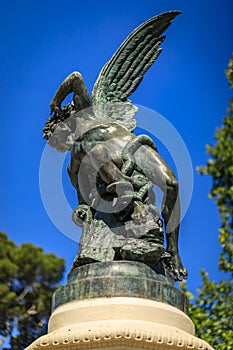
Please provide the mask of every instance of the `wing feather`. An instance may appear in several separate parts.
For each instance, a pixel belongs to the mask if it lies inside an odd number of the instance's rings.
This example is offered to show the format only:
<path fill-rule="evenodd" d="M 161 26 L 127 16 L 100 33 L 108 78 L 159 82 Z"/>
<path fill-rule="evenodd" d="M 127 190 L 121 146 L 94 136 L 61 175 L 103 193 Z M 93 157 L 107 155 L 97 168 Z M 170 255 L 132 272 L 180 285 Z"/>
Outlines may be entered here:
<path fill-rule="evenodd" d="M 158 57 L 162 50 L 159 46 L 164 40 L 166 36 L 161 36 L 170 25 L 172 21 L 180 12 L 178 11 L 170 11 L 151 18 L 137 28 L 129 35 L 109 61 L 104 65 L 94 86 L 92 94 L 92 103 L 95 109 L 101 114 L 101 105 L 118 102 L 119 103 L 127 101 L 127 109 L 129 106 L 127 99 L 136 89 L 142 80 L 144 75 Z M 135 107 L 131 110 L 135 113 Z M 106 108 L 103 109 L 106 114 Z"/>

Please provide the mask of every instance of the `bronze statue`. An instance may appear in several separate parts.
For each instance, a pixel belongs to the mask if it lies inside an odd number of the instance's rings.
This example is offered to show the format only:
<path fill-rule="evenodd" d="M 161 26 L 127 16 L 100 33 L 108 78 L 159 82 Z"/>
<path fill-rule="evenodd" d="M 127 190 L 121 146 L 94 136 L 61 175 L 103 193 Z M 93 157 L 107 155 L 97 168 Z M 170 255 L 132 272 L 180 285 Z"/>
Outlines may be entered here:
<path fill-rule="evenodd" d="M 170 25 L 172 21 L 180 12 L 170 11 L 151 18 L 133 31 L 122 44 L 110 60 L 104 65 L 94 86 L 91 99 L 80 72 L 73 72 L 62 82 L 50 104 L 50 111 L 53 116 L 47 120 L 44 130 L 44 138 L 48 140 L 50 145 L 60 151 L 71 150 L 71 158 L 68 170 L 71 182 L 77 191 L 79 204 L 73 213 L 73 219 L 76 224 L 83 227 L 80 249 L 73 268 L 81 265 L 98 261 L 127 260 L 142 261 L 153 266 L 160 263 L 174 275 L 176 281 L 187 277 L 187 270 L 183 267 L 178 250 L 178 241 L 180 209 L 177 181 L 172 171 L 158 153 L 154 142 L 146 135 L 136 136 L 133 132 L 136 125 L 135 115 L 138 109 L 127 99 L 137 88 L 146 72 L 158 57 L 162 49 L 157 47 L 165 40 L 164 32 Z M 163 223 L 155 203 L 153 185 L 157 185 L 164 193 L 163 205 L 161 214 L 164 221 L 167 248 L 164 249 Z M 69 93 L 73 93 L 73 101 L 62 108 L 63 101 Z"/>

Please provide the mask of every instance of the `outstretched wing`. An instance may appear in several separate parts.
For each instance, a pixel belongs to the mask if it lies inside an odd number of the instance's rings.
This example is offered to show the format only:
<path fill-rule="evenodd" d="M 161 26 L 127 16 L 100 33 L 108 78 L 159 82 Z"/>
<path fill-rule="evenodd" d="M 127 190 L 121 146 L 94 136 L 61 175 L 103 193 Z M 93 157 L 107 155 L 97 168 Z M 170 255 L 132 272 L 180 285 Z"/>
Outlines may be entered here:
<path fill-rule="evenodd" d="M 132 118 L 137 109 L 127 99 L 136 89 L 142 80 L 144 75 L 158 57 L 162 50 L 159 46 L 164 40 L 166 36 L 161 36 L 170 25 L 172 21 L 180 12 L 178 11 L 170 11 L 151 18 L 137 28 L 128 36 L 110 60 L 104 65 L 94 86 L 92 94 L 92 103 L 96 113 L 102 117 L 108 114 L 112 119 L 117 118 L 117 112 L 111 112 L 111 105 L 116 104 L 122 108 L 122 103 L 126 102 L 126 108 L 128 116 Z"/>

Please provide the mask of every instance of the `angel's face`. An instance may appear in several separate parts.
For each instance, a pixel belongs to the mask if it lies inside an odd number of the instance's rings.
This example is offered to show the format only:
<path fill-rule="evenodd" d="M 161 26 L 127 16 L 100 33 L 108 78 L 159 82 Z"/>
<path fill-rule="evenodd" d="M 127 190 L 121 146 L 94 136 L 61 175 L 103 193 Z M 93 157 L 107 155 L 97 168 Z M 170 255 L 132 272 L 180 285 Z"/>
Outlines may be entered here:
<path fill-rule="evenodd" d="M 70 141 L 72 132 L 70 127 L 69 127 L 68 123 L 62 122 L 60 122 L 56 128 L 53 134 L 50 138 L 49 141 L 49 145 L 52 147 L 57 149 L 57 151 L 62 152 L 64 152 L 70 150 L 72 146 Z"/>

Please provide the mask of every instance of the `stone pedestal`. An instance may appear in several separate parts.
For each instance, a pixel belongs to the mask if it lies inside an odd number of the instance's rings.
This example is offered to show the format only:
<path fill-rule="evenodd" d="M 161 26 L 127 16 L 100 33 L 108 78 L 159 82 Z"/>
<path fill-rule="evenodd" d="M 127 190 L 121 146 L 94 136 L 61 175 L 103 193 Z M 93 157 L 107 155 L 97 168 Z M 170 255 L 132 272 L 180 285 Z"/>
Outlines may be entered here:
<path fill-rule="evenodd" d="M 90 264 L 76 268 L 69 275 L 67 285 L 57 290 L 53 297 L 53 310 L 49 321 L 48 334 L 43 336 L 30 345 L 26 350 L 59 349 L 59 350 L 88 349 L 96 350 L 100 348 L 117 350 L 136 349 L 153 349 L 157 350 L 180 349 L 212 350 L 212 348 L 204 341 L 195 337 L 194 325 L 187 314 L 188 303 L 184 294 L 173 285 L 171 276 L 164 270 L 162 263 L 152 267 L 140 262 L 120 261 L 97 263 Z"/>

